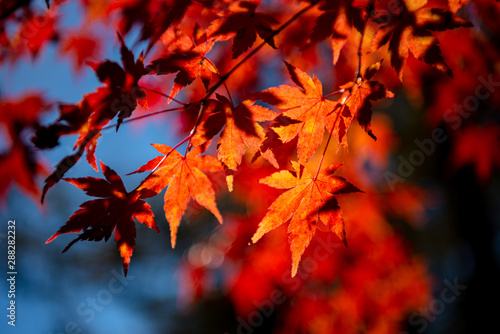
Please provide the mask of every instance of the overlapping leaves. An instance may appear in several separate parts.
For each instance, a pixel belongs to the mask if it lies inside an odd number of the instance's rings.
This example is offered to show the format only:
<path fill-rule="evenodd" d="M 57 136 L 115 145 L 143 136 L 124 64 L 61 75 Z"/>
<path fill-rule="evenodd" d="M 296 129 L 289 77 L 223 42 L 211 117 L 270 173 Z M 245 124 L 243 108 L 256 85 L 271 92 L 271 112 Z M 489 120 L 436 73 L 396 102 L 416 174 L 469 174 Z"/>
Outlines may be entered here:
<path fill-rule="evenodd" d="M 452 72 L 444 60 L 439 47 L 438 40 L 433 34 L 434 31 L 441 31 L 461 27 L 470 27 L 471 23 L 441 8 L 430 7 L 427 0 L 405 0 L 398 3 L 397 10 L 395 10 L 389 22 L 381 24 L 373 38 L 371 52 L 388 43 L 388 53 L 390 57 L 391 64 L 398 74 L 401 81 L 403 77 L 403 71 L 406 61 L 410 54 L 420 60 L 422 60 L 439 70 L 451 76 Z M 382 7 L 385 3 L 388 9 L 390 7 L 385 1 Z"/>
<path fill-rule="evenodd" d="M 274 125 L 273 129 L 279 136 L 280 140 L 284 143 L 288 142 L 298 136 L 298 158 L 300 163 L 305 164 L 321 144 L 325 130 L 335 133 L 340 143 L 346 132 L 341 129 L 347 129 L 353 116 L 348 108 L 325 98 L 322 91 L 322 83 L 315 77 L 311 78 L 304 72 L 290 64 L 285 62 L 290 75 L 297 87 L 286 85 L 269 88 L 263 91 L 252 95 L 252 97 L 273 105 L 282 110 L 282 115 L 286 118 L 281 118 L 279 123 Z"/>
<path fill-rule="evenodd" d="M 158 194 L 166 187 L 164 211 L 170 225 L 171 245 L 175 246 L 178 227 L 191 199 L 207 209 L 222 223 L 222 216 L 216 205 L 214 187 L 207 173 L 225 171 L 230 191 L 234 175 L 247 152 L 261 156 L 278 169 L 278 160 L 272 151 L 297 138 L 298 162 L 292 161 L 292 171 L 279 171 L 261 180 L 263 184 L 280 189 L 287 189 L 269 208 L 252 240 L 256 242 L 265 234 L 287 222 L 292 256 L 292 275 L 296 274 L 300 259 L 319 225 L 325 225 L 345 243 L 344 223 L 336 195 L 360 191 L 343 178 L 333 175 L 340 165 L 325 167 L 312 174 L 305 166 L 323 142 L 326 133 L 328 137 L 324 155 L 332 138 L 347 149 L 347 132 L 354 117 L 369 135 L 376 138 L 371 129 L 372 101 L 395 97 L 382 83 L 372 80 L 381 63 L 366 67 L 360 58 L 366 54 L 363 39 L 372 38 L 370 51 L 377 51 L 387 44 L 389 60 L 401 79 L 407 59 L 412 55 L 451 75 L 433 32 L 468 26 L 469 22 L 456 16 L 456 12 L 465 1 L 452 1 L 443 8 L 425 0 L 405 0 L 391 10 L 391 20 L 384 22 L 380 19 L 390 4 L 386 1 L 308 1 L 311 8 L 318 4 L 319 13 L 311 14 L 315 27 L 309 34 L 309 45 L 331 37 L 334 64 L 338 64 L 340 53 L 350 37 L 359 38 L 358 64 L 354 81 L 342 80 L 335 92 L 324 94 L 322 81 L 285 61 L 286 68 L 294 84 L 269 88 L 233 103 L 227 80 L 247 59 L 231 64 L 226 74 L 220 74 L 212 61 L 207 58 L 207 53 L 214 49 L 214 59 L 224 49 L 213 46 L 226 40 L 234 59 L 251 49 L 259 35 L 264 42 L 254 50 L 266 49 L 265 43 L 274 48 L 276 35 L 305 11 L 305 7 L 283 25 L 278 26 L 277 16 L 257 11 L 260 2 L 251 0 L 233 1 L 132 1 L 125 5 L 111 4 L 102 7 L 110 11 L 121 7 L 120 31 L 127 33 L 135 23 L 141 26 L 140 41 L 147 41 L 146 55 L 160 38 L 164 45 L 156 59 L 144 66 L 142 52 L 137 60 L 121 39 L 121 64 L 109 60 L 91 64 L 103 86 L 88 94 L 79 103 L 59 105 L 60 116 L 54 123 L 43 127 L 37 125 L 33 143 L 39 148 L 53 148 L 63 135 L 78 134 L 73 153 L 61 161 L 45 182 L 42 197 L 86 152 L 88 163 L 97 169 L 95 150 L 102 129 L 116 116 L 118 126 L 131 116 L 138 104 L 146 107 L 145 94 L 138 82 L 145 75 L 176 74 L 170 96 L 159 92 L 170 101 L 183 89 L 200 79 L 205 89 L 201 96 L 183 104 L 184 110 L 197 110 L 198 114 L 184 155 L 168 145 L 153 144 L 160 154 L 135 172 L 150 172 L 135 190 L 127 192 L 117 174 L 101 163 L 105 179 L 83 178 L 66 180 L 98 199 L 86 202 L 48 242 L 65 233 L 82 232 L 66 249 L 79 240 L 107 240 L 114 231 L 126 274 L 135 243 L 135 219 L 157 230 L 151 209 L 144 199 Z M 202 155 L 210 143 L 219 133 L 216 156 Z M 279 115 L 265 107 L 255 104 L 256 99 L 278 108 Z M 25 176 L 18 183 L 25 183 L 31 192 L 33 179 Z M 21 149 L 16 149 L 16 161 L 20 161 Z M 34 54 L 39 51 L 36 43 L 31 46 Z M 266 121 L 274 121 L 266 130 Z M 5 185 L 0 183 L 0 193 L 4 191 Z M 218 81 L 213 85 L 214 74 Z M 220 94 L 224 87 L 226 96 Z M 182 21 L 189 16 L 190 22 Z"/>
<path fill-rule="evenodd" d="M 87 150 L 87 160 L 92 167 L 97 170 L 95 151 L 100 133 L 104 127 L 117 115 L 117 130 L 124 119 L 129 118 L 139 103 L 146 106 L 145 93 L 138 85 L 139 79 L 147 73 L 143 63 L 142 54 L 136 61 L 133 54 L 125 45 L 120 35 L 119 37 L 121 44 L 121 59 L 123 67 L 117 63 L 109 60 L 99 63 L 89 63 L 94 69 L 98 78 L 105 86 L 100 87 L 94 92 L 85 95 L 81 101 L 73 105 L 60 105 L 60 117 L 52 124 L 38 128 L 32 141 L 40 149 L 51 148 L 57 145 L 61 136 L 76 133 L 80 134 L 73 147 L 75 152 L 62 160 L 56 167 L 53 173 L 46 179 L 42 195 L 42 202 L 47 191 L 62 178 L 67 171 L 73 167 L 83 154 Z"/>
<path fill-rule="evenodd" d="M 260 146 L 265 136 L 265 131 L 258 122 L 267 121 L 273 119 L 276 115 L 274 112 L 264 107 L 254 104 L 254 101 L 246 100 L 235 107 L 231 101 L 223 96 L 217 94 L 217 100 L 209 100 L 205 113 L 207 116 L 198 129 L 192 140 L 193 145 L 200 145 L 210 140 L 218 133 L 222 130 L 217 146 L 218 152 L 218 158 L 226 168 L 227 179 L 229 190 L 232 190 L 233 175 L 237 168 L 241 163 L 244 153 L 249 151 L 255 154 L 258 152 L 260 156 L 269 161 L 274 167 L 278 168 L 278 164 L 271 150 L 261 150 Z"/>

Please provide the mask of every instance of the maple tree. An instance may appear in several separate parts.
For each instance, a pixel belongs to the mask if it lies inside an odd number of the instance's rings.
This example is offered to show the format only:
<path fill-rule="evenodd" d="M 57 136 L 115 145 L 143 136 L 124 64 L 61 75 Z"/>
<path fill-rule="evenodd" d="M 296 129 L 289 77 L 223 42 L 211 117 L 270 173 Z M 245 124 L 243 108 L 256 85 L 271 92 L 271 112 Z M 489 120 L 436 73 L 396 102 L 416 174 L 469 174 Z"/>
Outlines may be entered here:
<path fill-rule="evenodd" d="M 497 88 L 500 48 L 491 41 L 500 34 L 490 12 L 500 13 L 500 6 L 492 0 L 465 1 L 427 0 L 279 0 L 262 3 L 257 0 L 151 0 L 133 1 L 81 1 L 83 22 L 76 30 L 61 29 L 58 23 L 65 1 L 47 1 L 43 10 L 26 1 L 4 1 L 0 6 L 0 64 L 15 64 L 23 57 L 35 58 L 52 42 L 77 71 L 92 69 L 101 85 L 75 102 L 50 101 L 42 95 L 28 94 L 16 98 L 0 96 L 0 116 L 7 148 L 0 156 L 0 195 L 5 198 L 11 182 L 42 203 L 61 179 L 98 198 L 86 201 L 46 243 L 65 233 L 82 233 L 62 251 L 67 251 L 76 241 L 107 241 L 113 233 L 127 276 L 136 238 L 135 220 L 159 232 L 152 209 L 145 200 L 164 192 L 163 211 L 169 225 L 171 247 L 175 247 L 179 228 L 190 207 L 204 207 L 222 224 L 219 234 L 233 234 L 233 245 L 213 245 L 242 269 L 226 280 L 233 283 L 228 293 L 239 314 L 251 314 L 248 294 L 260 290 L 256 300 L 263 301 L 275 285 L 307 309 L 302 314 L 293 308 L 282 311 L 291 321 L 279 331 L 316 332 L 395 332 L 406 313 L 428 303 L 429 285 L 422 262 L 405 247 L 403 240 L 390 226 L 388 217 L 395 214 L 411 221 L 423 195 L 400 175 L 386 177 L 389 188 L 372 181 L 361 159 L 369 160 L 379 170 L 388 170 L 396 139 L 389 122 L 376 117 L 376 103 L 392 104 L 398 95 L 404 95 L 416 109 L 423 109 L 432 126 L 442 126 L 453 141 L 449 161 L 455 170 L 472 163 L 483 185 L 499 164 L 497 150 L 500 139 L 496 112 L 479 112 L 485 104 L 492 111 L 500 104 Z M 110 127 L 121 132 L 125 124 L 167 113 L 174 114 L 164 128 L 185 136 L 175 145 L 152 143 L 159 155 L 129 174 L 147 173 L 134 189 L 127 191 L 120 176 L 96 157 L 100 139 Z M 205 262 L 184 264 L 194 297 L 201 298 L 210 288 L 204 286 L 210 274 Z M 90 28 L 109 19 L 122 62 L 99 59 L 106 40 Z M 50 171 L 40 161 L 38 151 L 57 148 L 62 137 L 76 138 L 71 152 Z M 216 205 L 221 195 L 233 197 L 246 207 L 246 216 L 231 216 Z M 106 179 L 91 177 L 64 178 L 84 155 L 88 164 Z M 325 259 L 315 260 L 314 249 L 332 235 L 344 245 Z M 378 297 L 370 294 L 362 281 L 396 285 L 393 290 Z M 50 123 L 42 121 L 43 115 L 57 110 L 58 118 Z M 298 283 L 292 288 L 283 282 L 283 272 Z M 301 264 L 312 257 L 315 268 L 301 270 Z M 479 48 L 485 56 L 478 61 L 469 50 Z M 328 290 L 335 279 L 341 281 L 340 287 Z M 37 187 L 38 177 L 45 176 L 43 187 Z M 312 295 L 319 294 L 320 304 L 314 305 Z M 139 28 L 139 35 L 133 43 L 133 28 Z M 406 298 L 405 303 L 397 300 L 398 293 Z M 308 280 L 319 285 L 315 288 L 307 285 Z M 288 226 L 284 236 L 280 225 Z M 258 268 L 272 268 L 262 274 Z M 464 108 L 455 108 L 459 100 Z"/>

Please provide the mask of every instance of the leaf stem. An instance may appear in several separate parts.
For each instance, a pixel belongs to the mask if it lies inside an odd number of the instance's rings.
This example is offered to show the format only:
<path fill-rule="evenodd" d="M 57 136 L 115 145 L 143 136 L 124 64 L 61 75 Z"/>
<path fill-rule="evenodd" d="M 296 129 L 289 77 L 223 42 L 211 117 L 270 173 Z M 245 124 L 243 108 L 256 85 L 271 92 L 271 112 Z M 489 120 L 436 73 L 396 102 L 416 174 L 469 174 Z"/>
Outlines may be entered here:
<path fill-rule="evenodd" d="M 340 94 L 345 92 L 345 89 L 340 89 L 338 90 L 333 92 L 325 96 L 324 95 L 324 99 L 328 99 L 327 98 L 337 94 Z"/>
<path fill-rule="evenodd" d="M 357 53 L 358 57 L 358 65 L 356 77 L 354 81 L 355 82 L 357 82 L 357 79 L 362 77 L 361 71 L 362 69 L 362 48 L 364 37 L 366 31 L 367 23 L 373 12 L 374 2 L 374 0 L 370 0 L 367 5 L 366 9 L 366 16 L 367 16 L 363 21 L 363 25 L 361 31 L 361 35 Z"/>
<path fill-rule="evenodd" d="M 191 139 L 192 135 L 189 135 L 180 142 L 175 146 L 166 154 L 163 157 L 157 165 L 153 168 L 148 176 L 132 191 L 137 191 L 138 189 L 144 182 L 146 180 L 156 171 L 168 156 L 180 146 L 186 142 L 187 141 Z"/>
<path fill-rule="evenodd" d="M 361 77 L 362 77 L 361 71 L 362 61 L 362 47 L 364 34 L 365 32 L 366 24 L 363 24 L 363 28 L 361 34 L 360 40 L 357 53 L 358 57 L 358 65 L 357 70 L 356 77 L 354 81 L 357 82 L 357 79 Z"/>
<path fill-rule="evenodd" d="M 151 92 L 155 93 L 173 101 L 183 106 L 186 106 L 187 104 L 178 100 L 175 98 L 160 91 L 146 87 L 142 86 L 138 86 L 139 88 L 150 91 Z"/>
<path fill-rule="evenodd" d="M 319 163 L 318 168 L 314 177 L 314 180 L 316 180 L 318 176 L 321 169 L 322 164 L 331 139 L 332 138 L 333 130 L 334 130 L 336 125 L 340 118 L 340 114 L 343 112 L 343 108 L 345 108 L 346 103 L 350 96 L 349 94 L 343 101 L 340 108 L 339 112 L 338 112 L 334 122 L 333 123 L 332 128 L 330 129 L 328 138 L 324 149 Z"/>
<path fill-rule="evenodd" d="M 232 108 L 234 108 L 234 103 L 231 95 L 227 86 L 226 82 L 224 82 L 224 86 L 228 95 L 229 99 L 231 103 Z"/>
<path fill-rule="evenodd" d="M 202 99 L 200 103 L 200 106 L 195 124 L 189 135 L 189 139 L 184 156 L 186 156 L 189 151 L 191 148 L 191 139 L 194 135 L 196 132 L 198 126 L 201 121 L 201 117 L 202 118 L 205 101 L 205 100 Z"/>
<path fill-rule="evenodd" d="M 160 114 L 161 114 L 173 111 L 179 111 L 184 109 L 184 107 L 176 107 L 178 108 L 173 108 L 165 109 L 150 113 L 139 116 L 132 118 L 124 120 L 121 124 L 123 124 L 142 119 Z M 102 128 L 102 130 L 107 130 L 116 127 L 116 124 L 112 124 Z"/>

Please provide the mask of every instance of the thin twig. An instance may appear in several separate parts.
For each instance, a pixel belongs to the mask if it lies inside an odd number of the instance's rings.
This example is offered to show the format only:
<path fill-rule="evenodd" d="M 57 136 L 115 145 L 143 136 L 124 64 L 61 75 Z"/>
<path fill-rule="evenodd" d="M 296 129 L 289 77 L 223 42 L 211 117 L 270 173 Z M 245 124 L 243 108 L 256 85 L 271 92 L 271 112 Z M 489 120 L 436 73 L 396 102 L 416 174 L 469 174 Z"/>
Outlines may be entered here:
<path fill-rule="evenodd" d="M 188 105 L 187 104 L 180 101 L 175 98 L 160 91 L 146 87 L 142 86 L 138 86 L 139 88 L 144 89 L 162 96 L 184 106 Z"/>
<path fill-rule="evenodd" d="M 161 114 L 173 111 L 179 111 L 184 109 L 184 107 L 178 107 L 176 108 L 171 108 L 158 111 L 146 114 L 132 118 L 124 120 L 121 124 L 123 124 L 142 119 L 160 114 Z M 102 128 L 102 130 L 107 130 L 116 127 L 116 124 L 112 124 Z"/>

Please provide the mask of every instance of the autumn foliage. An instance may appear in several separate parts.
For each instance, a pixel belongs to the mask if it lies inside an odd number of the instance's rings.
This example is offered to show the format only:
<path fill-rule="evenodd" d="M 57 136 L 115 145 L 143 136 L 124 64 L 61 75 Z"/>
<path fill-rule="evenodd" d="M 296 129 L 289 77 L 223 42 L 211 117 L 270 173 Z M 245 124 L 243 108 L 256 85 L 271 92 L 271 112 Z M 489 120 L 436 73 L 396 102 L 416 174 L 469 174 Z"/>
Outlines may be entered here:
<path fill-rule="evenodd" d="M 423 189 L 404 180 L 407 176 L 388 173 L 398 140 L 391 119 L 374 111 L 392 104 L 403 94 L 411 107 L 399 107 L 397 113 L 402 115 L 422 110 L 429 127 L 441 126 L 451 139 L 450 171 L 472 163 L 481 182 L 486 182 L 500 164 L 498 112 L 500 97 L 494 84 L 482 88 L 484 99 L 477 95 L 477 85 L 489 80 L 495 84 L 499 77 L 499 45 L 490 43 L 500 33 L 490 11 L 500 14 L 500 6 L 492 0 L 465 1 L 441 0 L 272 0 L 181 0 L 109 1 L 81 1 L 83 24 L 78 30 L 62 30 L 58 25 L 66 1 L 48 1 L 44 10 L 29 1 L 4 1 L 0 6 L 0 63 L 14 66 L 24 57 L 36 58 L 48 45 L 55 44 L 61 54 L 71 61 L 76 73 L 90 67 L 101 84 L 78 101 L 50 101 L 38 93 L 16 97 L 0 96 L 0 122 L 7 148 L 0 156 L 0 194 L 5 198 L 12 184 L 42 203 L 61 180 L 68 182 L 94 198 L 85 202 L 46 243 L 66 233 L 81 233 L 62 252 L 78 241 L 102 241 L 114 236 L 126 276 L 135 246 L 136 221 L 160 232 L 147 198 L 163 195 L 172 248 L 187 217 L 207 210 L 222 226 L 214 232 L 222 242 L 201 244 L 204 248 L 224 254 L 225 284 L 237 313 L 245 317 L 277 291 L 288 299 L 284 305 L 275 301 L 279 319 L 276 333 L 394 333 L 401 329 L 407 315 L 428 302 L 430 285 L 423 260 L 416 256 L 389 222 L 392 217 L 404 218 L 413 227 L 421 223 Z M 119 175 L 106 164 L 106 157 L 98 155 L 99 139 L 143 119 L 152 122 L 157 114 L 173 114 L 164 125 L 165 131 L 179 134 L 178 144 L 151 143 L 159 155 L 148 162 L 124 161 L 133 173 L 142 173 L 144 179 L 127 192 Z M 187 279 L 181 287 L 190 302 L 211 292 L 211 262 L 196 252 L 180 266 Z M 73 151 L 50 170 L 39 162 L 40 151 L 57 148 L 62 137 L 74 138 Z M 104 22 L 115 35 L 114 42 L 120 61 L 99 58 L 105 42 L 92 28 Z M 105 178 L 90 177 L 66 178 L 65 174 L 82 158 Z M 221 210 L 217 202 L 223 197 L 245 208 L 245 214 Z M 40 120 L 47 113 L 59 113 L 54 122 Z M 456 110 L 457 101 L 465 107 Z"/>

